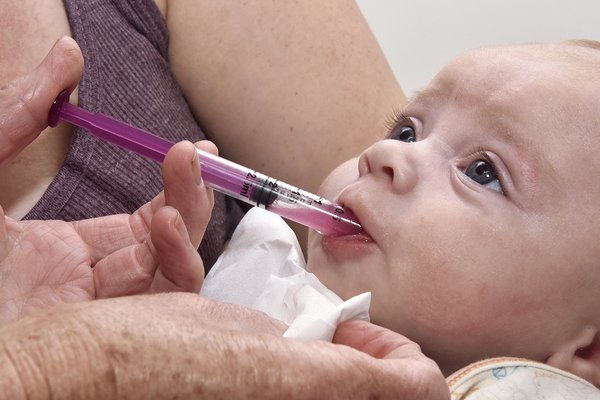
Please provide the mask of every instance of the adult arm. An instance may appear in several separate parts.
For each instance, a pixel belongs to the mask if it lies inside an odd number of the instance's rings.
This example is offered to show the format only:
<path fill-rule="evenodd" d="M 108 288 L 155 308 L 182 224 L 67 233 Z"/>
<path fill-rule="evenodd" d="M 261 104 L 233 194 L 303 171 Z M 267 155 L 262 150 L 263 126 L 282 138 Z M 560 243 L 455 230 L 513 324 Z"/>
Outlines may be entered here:
<path fill-rule="evenodd" d="M 306 190 L 315 192 L 326 175 L 340 163 L 355 156 L 383 134 L 387 118 L 392 110 L 402 106 L 405 99 L 380 48 L 356 4 L 352 0 L 310 1 L 288 1 L 266 0 L 248 2 L 226 1 L 171 0 L 157 2 L 166 4 L 166 17 L 170 34 L 169 57 L 173 72 L 200 123 L 224 156 Z"/>
<path fill-rule="evenodd" d="M 325 398 L 330 399 L 405 398 L 448 399 L 446 386 L 439 369 L 432 374 L 420 367 L 412 368 L 422 356 L 416 347 L 407 346 L 407 341 L 388 331 L 383 336 L 379 330 L 367 340 L 359 334 L 361 343 L 373 353 L 374 357 L 347 347 L 323 342 L 302 342 L 278 338 L 285 327 L 260 313 L 240 307 L 212 302 L 193 294 L 171 293 L 94 301 L 58 307 L 0 328 L 0 390 L 12 399 L 26 398 L 41 399 L 58 397 L 66 399 L 86 398 L 107 399 L 167 398 L 240 399 L 246 398 L 283 399 Z"/>

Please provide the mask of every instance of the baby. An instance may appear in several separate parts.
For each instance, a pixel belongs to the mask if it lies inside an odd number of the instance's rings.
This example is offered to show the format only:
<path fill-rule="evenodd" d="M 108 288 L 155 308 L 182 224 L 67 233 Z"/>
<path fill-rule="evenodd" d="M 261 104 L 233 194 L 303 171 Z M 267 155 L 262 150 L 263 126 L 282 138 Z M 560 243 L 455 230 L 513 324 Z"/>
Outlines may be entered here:
<path fill-rule="evenodd" d="M 354 159 L 336 169 L 322 185 L 322 194 L 354 210 L 370 239 L 322 237 L 312 232 L 309 242 L 308 269 L 343 298 L 365 291 L 372 292 L 371 320 L 401 333 L 418 342 L 446 373 L 482 357 L 513 355 L 543 361 L 583 374 L 600 369 L 600 346 L 597 333 L 600 328 L 600 245 L 600 184 L 589 174 L 600 167 L 600 48 L 582 42 L 476 50 L 452 62 L 396 116 L 388 139 L 376 143 Z"/>
<path fill-rule="evenodd" d="M 363 292 L 371 292 L 370 320 L 402 334 L 419 344 L 424 353 L 436 361 L 446 376 L 476 361 L 494 357 L 523 357 L 571 372 L 600 387 L 600 295 L 600 245 L 600 180 L 594 180 L 593 171 L 600 168 L 600 44 L 586 40 L 560 43 L 485 49 L 469 52 L 447 65 L 426 89 L 416 95 L 390 125 L 389 135 L 332 172 L 322 185 L 320 194 L 351 209 L 364 227 L 364 236 L 326 237 L 310 232 L 306 268 L 344 300 Z"/>

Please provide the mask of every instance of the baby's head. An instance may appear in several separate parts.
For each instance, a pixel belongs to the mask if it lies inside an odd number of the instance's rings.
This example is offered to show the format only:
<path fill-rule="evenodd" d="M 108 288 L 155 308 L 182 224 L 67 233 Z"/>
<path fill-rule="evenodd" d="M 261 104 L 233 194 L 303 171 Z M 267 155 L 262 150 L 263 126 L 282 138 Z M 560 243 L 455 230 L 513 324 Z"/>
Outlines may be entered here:
<path fill-rule="evenodd" d="M 338 167 L 323 184 L 322 193 L 353 210 L 370 237 L 323 238 L 313 233 L 309 241 L 309 267 L 325 284 L 344 298 L 369 290 L 373 297 L 371 313 L 372 321 L 401 333 L 413 340 L 448 373 L 481 358 L 496 356 L 520 356 L 542 361 L 573 372 L 600 385 L 600 241 L 600 181 L 594 173 L 600 170 L 600 49 L 590 42 L 565 43 L 476 50 L 458 58 L 443 69 L 426 89 L 412 99 L 393 124 L 389 138 L 376 143 L 356 158 Z"/>

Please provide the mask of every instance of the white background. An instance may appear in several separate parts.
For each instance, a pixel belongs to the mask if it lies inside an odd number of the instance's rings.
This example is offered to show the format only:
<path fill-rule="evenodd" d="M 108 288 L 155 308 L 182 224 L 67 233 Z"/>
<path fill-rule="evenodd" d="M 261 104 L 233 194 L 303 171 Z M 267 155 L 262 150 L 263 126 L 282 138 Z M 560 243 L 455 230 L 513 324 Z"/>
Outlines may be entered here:
<path fill-rule="evenodd" d="M 533 42 L 556 41 L 565 39 L 582 38 L 600 40 L 600 0 L 413 0 L 409 1 L 393 0 L 356 0 L 381 46 L 399 82 L 407 95 L 425 86 L 438 71 L 451 59 L 466 50 L 483 46 Z"/>

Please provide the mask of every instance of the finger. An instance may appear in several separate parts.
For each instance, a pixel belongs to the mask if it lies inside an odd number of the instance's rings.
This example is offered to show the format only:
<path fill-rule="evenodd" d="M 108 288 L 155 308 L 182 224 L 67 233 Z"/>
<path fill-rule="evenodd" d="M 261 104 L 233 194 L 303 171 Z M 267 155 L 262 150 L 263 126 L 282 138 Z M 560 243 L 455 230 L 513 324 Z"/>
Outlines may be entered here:
<path fill-rule="evenodd" d="M 198 247 L 202 238 L 211 215 L 214 199 L 212 190 L 205 186 L 201 176 L 200 164 L 195 146 L 188 142 L 181 142 L 171 148 L 165 158 L 163 166 L 163 172 L 165 203 L 177 209 L 182 217 L 193 245 Z M 209 142 L 200 142 L 199 146 L 215 154 L 216 148 Z"/>
<path fill-rule="evenodd" d="M 419 346 L 405 337 L 397 333 L 366 321 L 358 320 L 351 320 L 339 325 L 334 335 L 333 342 L 339 344 L 343 344 L 354 348 L 377 358 L 383 359 L 388 358 L 408 358 L 410 359 L 424 357 Z"/>
<path fill-rule="evenodd" d="M 53 101 L 60 92 L 65 89 L 72 91 L 75 87 L 81 76 L 83 68 L 83 58 L 79 48 L 73 39 L 63 36 L 53 47 L 45 58 L 35 70 L 11 83 L 0 90 L 0 107 L 8 118 L 0 119 L 0 164 L 4 164 L 14 158 L 19 152 L 36 138 L 48 125 L 47 121 L 48 113 Z"/>
<path fill-rule="evenodd" d="M 94 266 L 93 271 L 96 298 L 103 298 L 162 291 L 199 291 L 203 281 L 204 273 L 203 264 L 194 246 L 190 243 L 184 223 L 176 210 L 170 207 L 163 207 L 156 212 L 153 218 L 151 232 L 143 242 L 119 249 L 102 259 Z"/>
<path fill-rule="evenodd" d="M 214 201 L 212 191 L 204 186 L 202 182 L 196 183 L 199 178 L 193 175 L 200 169 L 194 146 L 189 142 L 183 142 L 174 145 L 165 158 L 163 170 L 165 190 L 130 215 L 122 214 L 73 222 L 74 227 L 82 239 L 87 243 L 93 265 L 99 260 L 121 248 L 144 241 L 149 234 L 154 214 L 167 203 L 176 208 L 182 216 L 188 230 L 192 244 L 197 248 L 206 228 Z M 216 152 L 214 145 L 203 145 L 211 152 Z"/>
<path fill-rule="evenodd" d="M 173 208 L 166 206 L 156 212 L 151 225 L 151 236 L 153 247 L 155 251 L 155 259 L 158 265 L 150 290 L 152 292 L 187 291 L 199 293 L 204 279 L 204 266 L 196 247 L 191 243 L 186 227 L 179 213 Z"/>
<path fill-rule="evenodd" d="M 93 265 L 99 260 L 121 248 L 143 242 L 150 232 L 150 228 L 155 213 L 167 203 L 177 209 L 182 216 L 192 244 L 198 248 L 208 223 L 214 202 L 213 191 L 206 187 L 201 180 L 199 164 L 195 146 L 188 142 L 183 142 L 174 145 L 168 152 L 163 165 L 163 173 L 165 190 L 157 195 L 149 202 L 142 206 L 131 215 L 122 214 L 73 222 L 74 227 L 82 239 L 87 243 Z M 215 154 L 217 148 L 207 140 L 200 144 L 205 150 Z"/>

